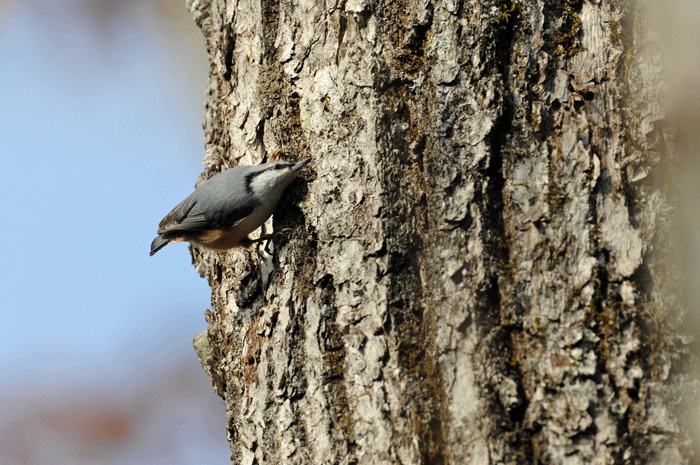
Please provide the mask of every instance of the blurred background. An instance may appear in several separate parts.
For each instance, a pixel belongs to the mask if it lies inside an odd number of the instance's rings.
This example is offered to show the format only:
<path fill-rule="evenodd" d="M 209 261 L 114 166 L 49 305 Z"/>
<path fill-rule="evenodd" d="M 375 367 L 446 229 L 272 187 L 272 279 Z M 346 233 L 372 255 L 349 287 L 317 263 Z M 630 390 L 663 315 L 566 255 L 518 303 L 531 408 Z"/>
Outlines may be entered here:
<path fill-rule="evenodd" d="M 192 190 L 203 165 L 203 107 L 208 67 L 203 37 L 191 18 L 183 0 L 20 0 L 0 0 L 0 136 L 2 156 L 0 191 L 4 227 L 0 228 L 2 269 L 0 361 L 0 464 L 230 464 L 223 403 L 215 394 L 192 348 L 192 337 L 206 328 L 204 313 L 210 303 L 209 285 L 194 272 L 186 244 L 175 244 L 149 258 L 149 247 L 160 219 Z"/>

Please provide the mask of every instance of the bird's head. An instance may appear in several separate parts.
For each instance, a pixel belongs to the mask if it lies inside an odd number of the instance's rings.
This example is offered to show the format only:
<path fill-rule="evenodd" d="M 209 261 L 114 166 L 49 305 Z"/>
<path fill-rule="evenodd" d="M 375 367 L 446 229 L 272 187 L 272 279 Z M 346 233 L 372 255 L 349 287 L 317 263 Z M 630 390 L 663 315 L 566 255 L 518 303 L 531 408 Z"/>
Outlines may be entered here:
<path fill-rule="evenodd" d="M 296 163 L 283 161 L 277 161 L 271 162 L 257 166 L 255 170 L 248 174 L 248 184 L 254 195 L 259 198 L 279 198 L 286 187 L 294 180 L 298 173 L 312 158 L 308 158 Z"/>

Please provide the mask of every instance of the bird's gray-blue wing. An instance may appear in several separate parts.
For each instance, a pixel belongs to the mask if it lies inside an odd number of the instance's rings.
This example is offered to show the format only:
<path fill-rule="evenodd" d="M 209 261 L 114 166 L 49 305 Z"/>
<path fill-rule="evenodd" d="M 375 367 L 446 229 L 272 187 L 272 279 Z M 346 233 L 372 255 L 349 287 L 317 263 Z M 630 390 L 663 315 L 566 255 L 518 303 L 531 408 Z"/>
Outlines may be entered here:
<path fill-rule="evenodd" d="M 194 232 L 216 229 L 228 229 L 233 227 L 239 222 L 252 213 L 256 204 L 244 190 L 236 188 L 237 182 L 215 182 L 219 181 L 227 181 L 223 176 L 218 179 L 212 178 L 174 208 L 160 223 L 158 233 L 160 234 L 173 231 Z"/>

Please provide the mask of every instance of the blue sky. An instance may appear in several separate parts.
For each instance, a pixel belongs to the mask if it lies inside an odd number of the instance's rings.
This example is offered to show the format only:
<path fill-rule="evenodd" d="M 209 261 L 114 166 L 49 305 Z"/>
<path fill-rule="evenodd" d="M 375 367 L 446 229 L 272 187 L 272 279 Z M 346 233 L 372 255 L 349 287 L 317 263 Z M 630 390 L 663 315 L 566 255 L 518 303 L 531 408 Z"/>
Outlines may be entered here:
<path fill-rule="evenodd" d="M 107 388 L 115 392 L 131 392 L 181 363 L 195 365 L 206 380 L 191 345 L 192 336 L 207 328 L 203 313 L 210 304 L 209 285 L 194 272 L 186 245 L 176 244 L 149 258 L 149 247 L 161 218 L 191 191 L 203 165 L 203 101 L 208 68 L 202 37 L 192 22 L 187 29 L 149 7 L 132 2 L 133 6 L 104 22 L 85 16 L 79 2 L 51 3 L 34 1 L 0 8 L 0 135 L 2 155 L 0 182 L 5 227 L 0 228 L 2 272 L 0 355 L 0 398 L 31 386 L 74 391 L 79 384 L 89 392 Z M 218 432 L 222 438 L 202 463 L 229 463 L 222 405 Z M 205 382 L 203 396 L 215 396 Z M 179 20 L 188 15 L 182 0 Z M 181 463 L 170 456 L 161 463 Z"/>

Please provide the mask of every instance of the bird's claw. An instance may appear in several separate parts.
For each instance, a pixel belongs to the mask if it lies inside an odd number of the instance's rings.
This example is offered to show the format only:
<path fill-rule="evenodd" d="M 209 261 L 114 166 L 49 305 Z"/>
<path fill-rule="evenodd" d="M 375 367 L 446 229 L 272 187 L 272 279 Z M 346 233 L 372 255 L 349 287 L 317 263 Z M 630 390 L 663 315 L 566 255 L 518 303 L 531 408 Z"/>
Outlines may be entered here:
<path fill-rule="evenodd" d="M 269 246 L 272 240 L 276 238 L 284 233 L 293 231 L 293 228 L 284 228 L 272 232 L 272 233 L 264 235 L 258 238 L 251 241 L 253 243 L 259 243 L 263 241 L 267 241 L 265 245 L 264 250 L 266 253 L 270 254 Z"/>

